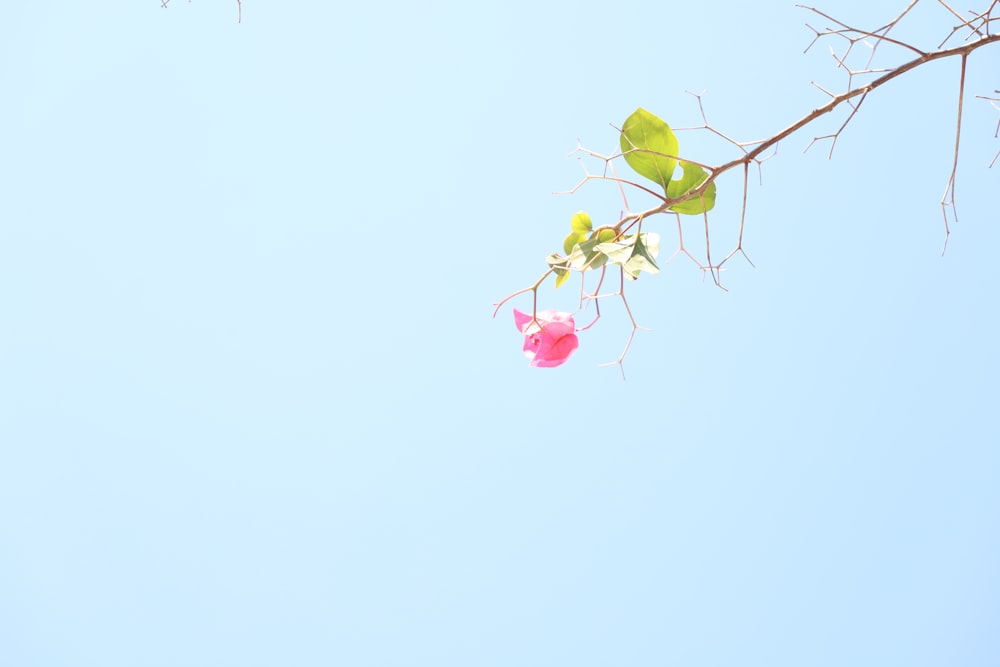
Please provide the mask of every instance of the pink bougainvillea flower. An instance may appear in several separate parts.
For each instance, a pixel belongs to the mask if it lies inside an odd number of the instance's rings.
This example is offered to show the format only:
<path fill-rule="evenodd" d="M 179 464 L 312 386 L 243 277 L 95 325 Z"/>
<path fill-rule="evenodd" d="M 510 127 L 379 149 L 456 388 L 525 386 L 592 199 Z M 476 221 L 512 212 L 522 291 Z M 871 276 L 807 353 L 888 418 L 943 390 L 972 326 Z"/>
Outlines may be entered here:
<path fill-rule="evenodd" d="M 551 310 L 538 312 L 534 318 L 529 314 L 513 309 L 515 324 L 525 337 L 523 351 L 530 361 L 530 366 L 543 368 L 554 367 L 563 364 L 578 346 L 578 339 L 575 333 L 575 323 L 573 317 L 568 313 Z"/>

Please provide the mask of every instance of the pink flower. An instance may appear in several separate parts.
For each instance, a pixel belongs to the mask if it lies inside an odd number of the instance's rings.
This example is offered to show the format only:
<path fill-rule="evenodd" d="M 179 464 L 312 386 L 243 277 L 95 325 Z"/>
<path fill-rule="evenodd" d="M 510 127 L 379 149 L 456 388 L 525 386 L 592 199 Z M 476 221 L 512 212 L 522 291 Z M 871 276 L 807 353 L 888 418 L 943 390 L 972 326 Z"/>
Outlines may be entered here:
<path fill-rule="evenodd" d="M 523 351 L 530 360 L 530 366 L 545 368 L 558 366 L 564 363 L 578 346 L 578 339 L 575 333 L 575 323 L 573 317 L 568 313 L 551 310 L 538 312 L 534 318 L 529 314 L 513 309 L 515 324 L 525 337 Z"/>

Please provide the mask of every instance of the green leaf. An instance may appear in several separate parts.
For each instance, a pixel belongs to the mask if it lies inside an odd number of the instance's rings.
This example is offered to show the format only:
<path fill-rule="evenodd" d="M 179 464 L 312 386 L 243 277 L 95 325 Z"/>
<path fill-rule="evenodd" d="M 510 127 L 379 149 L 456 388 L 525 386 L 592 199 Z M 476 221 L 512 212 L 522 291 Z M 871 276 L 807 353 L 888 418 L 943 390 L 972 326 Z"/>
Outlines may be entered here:
<path fill-rule="evenodd" d="M 659 235 L 654 233 L 641 233 L 635 243 L 632 257 L 625 263 L 624 268 L 627 276 L 631 275 L 636 280 L 640 271 L 645 271 L 651 274 L 659 273 L 659 269 L 655 262 L 655 257 L 659 251 Z"/>
<path fill-rule="evenodd" d="M 575 246 L 587 239 L 587 232 L 573 231 L 565 237 L 563 247 L 566 254 L 570 254 Z"/>
<path fill-rule="evenodd" d="M 555 253 L 551 253 L 546 260 L 556 275 L 555 287 L 558 288 L 569 278 L 570 272 L 567 259 Z"/>
<path fill-rule="evenodd" d="M 644 109 L 638 108 L 624 123 L 620 137 L 620 147 L 626 161 L 638 174 L 658 184 L 666 191 L 678 162 L 676 158 L 666 156 L 677 156 L 679 151 L 679 142 L 667 123 Z"/>
<path fill-rule="evenodd" d="M 659 235 L 654 233 L 642 233 L 638 235 L 630 235 L 619 241 L 598 244 L 595 249 L 604 253 L 612 263 L 619 264 L 624 268 L 626 276 L 633 280 L 637 278 L 640 271 L 645 271 L 652 274 L 658 273 L 659 269 L 655 262 L 655 257 L 659 251 Z"/>
<path fill-rule="evenodd" d="M 596 249 L 598 243 L 598 239 L 590 239 L 576 245 L 568 258 L 568 263 L 571 268 L 581 271 L 599 268 L 605 264 L 608 260 L 607 256 Z"/>
<path fill-rule="evenodd" d="M 612 241 L 617 237 L 617 232 L 610 228 L 605 228 L 598 231 L 594 237 L 598 243 L 603 243 Z"/>
<path fill-rule="evenodd" d="M 580 211 L 573 215 L 571 222 L 571 229 L 575 232 L 589 233 L 592 229 L 592 221 L 589 215 L 585 211 Z"/>
<path fill-rule="evenodd" d="M 635 240 L 635 235 L 629 235 L 617 241 L 597 244 L 597 249 L 605 254 L 612 263 L 623 265 L 631 256 L 633 247 Z"/>
<path fill-rule="evenodd" d="M 679 161 L 683 171 L 681 178 L 671 181 L 668 185 L 666 193 L 669 198 L 677 198 L 701 185 L 708 177 L 708 173 L 700 166 L 684 161 Z M 670 210 L 683 214 L 694 215 L 701 214 L 712 209 L 714 205 L 716 196 L 716 186 L 714 182 L 709 185 L 701 196 L 692 198 L 670 207 Z"/>

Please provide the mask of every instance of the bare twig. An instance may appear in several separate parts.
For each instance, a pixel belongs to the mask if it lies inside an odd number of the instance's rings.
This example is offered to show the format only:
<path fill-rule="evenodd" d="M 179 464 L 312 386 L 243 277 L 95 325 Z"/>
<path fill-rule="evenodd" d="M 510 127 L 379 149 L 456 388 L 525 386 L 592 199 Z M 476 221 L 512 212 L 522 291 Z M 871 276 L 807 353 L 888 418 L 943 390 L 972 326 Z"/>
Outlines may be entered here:
<path fill-rule="evenodd" d="M 683 253 L 723 290 L 721 275 L 727 262 L 739 253 L 753 266 L 744 248 L 750 164 L 755 164 L 762 182 L 762 163 L 776 154 L 779 143 L 823 116 L 845 105 L 850 110 L 834 133 L 812 137 L 805 150 L 824 138 L 831 140 L 829 158 L 833 153 L 838 140 L 871 93 L 893 80 L 928 63 L 953 57 L 960 58 L 959 94 L 952 165 L 941 203 L 945 227 L 945 249 L 950 235 L 949 208 L 953 220 L 958 221 L 955 197 L 967 64 L 972 52 L 1000 40 L 1000 34 L 992 34 L 991 28 L 1000 18 L 992 15 L 1000 0 L 991 0 L 987 10 L 964 17 L 942 0 L 937 2 L 960 21 L 934 51 L 926 51 L 888 35 L 920 1 L 910 0 L 905 9 L 889 22 L 872 31 L 859 29 L 812 7 L 797 5 L 833 23 L 834 27 L 819 30 L 807 25 L 816 34 L 806 51 L 822 38 L 845 39 L 847 46 L 841 53 L 830 49 L 837 67 L 847 75 L 846 91 L 835 93 L 814 82 L 814 86 L 828 96 L 828 101 L 766 139 L 740 142 L 708 123 L 702 93 L 688 92 L 696 99 L 702 123 L 698 126 L 677 128 L 673 131 L 707 131 L 739 149 L 739 157 L 715 166 L 695 162 L 677 155 L 666 155 L 638 147 L 606 155 L 578 146 L 575 152 L 584 171 L 584 178 L 567 193 L 574 193 L 593 179 L 615 183 L 625 207 L 616 223 L 602 229 L 614 229 L 616 241 L 633 230 L 639 235 L 643 220 L 659 214 L 673 214 L 677 222 L 677 247 L 666 263 Z M 619 176 L 613 162 L 634 152 L 674 159 L 701 167 L 707 175 L 698 185 L 679 196 L 673 197 Z M 708 191 L 721 175 L 737 167 L 741 167 L 743 190 L 736 246 L 716 264 L 711 257 L 711 230 L 705 203 Z M 623 361 L 639 328 L 625 295 L 625 270 L 620 268 L 619 290 L 605 294 L 599 293 L 608 269 L 603 266 L 595 289 L 588 294 L 582 282 L 580 309 L 592 300 L 595 304 L 596 318 L 583 329 L 593 326 L 601 316 L 600 299 L 617 297 L 621 299 L 632 326 L 625 348 L 615 364 L 623 369 Z M 705 233 L 704 264 L 686 247 L 680 216 L 673 208 L 690 199 L 700 201 Z M 883 44 L 897 47 L 914 54 L 913 58 L 893 68 L 873 68 L 875 53 Z M 657 201 L 653 207 L 640 211 L 630 211 L 625 185 L 652 195 Z M 848 64 L 855 48 L 861 44 L 872 50 L 860 69 Z M 531 291 L 537 307 L 537 288 L 554 269 L 550 268 L 538 282 L 509 296 L 497 304 L 497 309 L 512 297 Z M 584 162 L 585 157 L 603 161 L 603 169 L 598 173 L 591 173 Z M 1000 97 L 978 96 L 1000 111 Z M 965 34 L 961 45 L 943 48 L 958 33 Z M 578 265 L 570 270 L 584 271 L 591 267 Z M 1000 158 L 999 150 L 990 163 L 991 168 Z M 994 137 L 1000 136 L 999 122 Z M 558 266 L 561 272 L 569 263 Z"/>
<path fill-rule="evenodd" d="M 967 54 L 963 54 L 961 62 L 961 67 L 957 113 L 955 145 L 953 164 L 944 195 L 942 197 L 941 204 L 945 227 L 945 240 L 942 255 L 945 252 L 950 231 L 947 212 L 950 206 L 954 219 L 957 223 L 957 210 L 955 206 L 955 187 L 960 143 L 965 80 L 967 59 Z"/>

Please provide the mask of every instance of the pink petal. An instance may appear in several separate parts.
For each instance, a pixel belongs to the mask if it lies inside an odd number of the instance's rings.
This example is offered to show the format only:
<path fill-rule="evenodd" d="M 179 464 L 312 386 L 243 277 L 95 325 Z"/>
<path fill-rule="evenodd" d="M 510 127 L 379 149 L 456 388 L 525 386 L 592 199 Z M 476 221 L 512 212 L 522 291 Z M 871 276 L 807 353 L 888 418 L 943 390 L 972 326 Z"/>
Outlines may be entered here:
<path fill-rule="evenodd" d="M 523 352 L 530 361 L 529 366 L 545 368 L 558 366 L 566 361 L 573 351 L 577 349 L 579 342 L 575 332 L 575 323 L 571 314 L 551 309 L 539 312 L 533 318 L 530 314 L 514 309 L 515 324 L 525 336 Z"/>
<path fill-rule="evenodd" d="M 542 368 L 555 367 L 563 364 L 578 347 L 579 343 L 578 338 L 575 334 L 569 334 L 550 342 L 544 349 L 540 349 L 531 361 L 529 365 Z"/>

